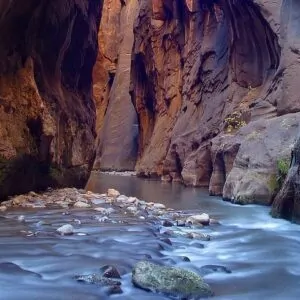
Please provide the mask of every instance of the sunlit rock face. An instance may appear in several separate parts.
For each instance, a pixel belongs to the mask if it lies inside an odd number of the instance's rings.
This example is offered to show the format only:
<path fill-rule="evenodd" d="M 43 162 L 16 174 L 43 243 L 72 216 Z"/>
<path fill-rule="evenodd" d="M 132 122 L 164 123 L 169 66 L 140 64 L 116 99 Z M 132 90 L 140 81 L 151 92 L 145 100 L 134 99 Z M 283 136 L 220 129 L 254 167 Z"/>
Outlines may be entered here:
<path fill-rule="evenodd" d="M 137 115 L 129 92 L 130 86 L 131 53 L 134 40 L 133 28 L 135 19 L 139 8 L 139 0 L 133 0 L 121 1 L 119 0 L 104 0 L 104 4 L 99 34 L 99 50 L 96 64 L 94 70 L 94 95 L 97 111 L 97 129 L 96 158 L 94 164 L 94 169 L 123 171 L 134 170 L 137 156 L 138 138 L 138 130 Z"/>
<path fill-rule="evenodd" d="M 95 62 L 98 47 L 97 36 L 103 2 L 99 0 L 91 1 L 86 0 L 18 1 L 10 1 L 0 0 L 0 153 L 0 199 L 13 193 L 20 193 L 36 188 L 44 188 L 51 185 L 83 185 L 88 176 L 89 168 L 94 153 L 95 125 L 95 109 L 92 97 L 92 69 Z"/>
<path fill-rule="evenodd" d="M 152 1 L 140 0 L 139 10 L 134 29 L 135 37 L 132 56 L 131 95 L 138 116 L 139 130 L 139 149 L 136 170 L 140 176 L 161 176 L 164 180 L 183 181 L 186 185 L 201 186 L 209 186 L 210 194 L 223 195 L 226 199 L 241 203 L 256 203 L 268 204 L 272 201 L 274 192 L 269 184 L 269 177 L 276 174 L 276 159 L 289 156 L 300 115 L 288 116 L 287 114 L 300 112 L 299 95 L 297 91 L 297 81 L 300 75 L 299 52 L 299 23 L 300 7 L 297 1 L 237 0 L 195 1 Z M 274 138 L 282 137 L 281 144 L 276 151 L 272 149 Z M 265 147 L 253 147 L 247 146 L 249 139 L 254 139 L 258 145 L 268 143 Z M 253 178 L 263 178 L 258 185 L 253 184 Z M 276 128 L 277 132 L 272 132 L 272 128 Z M 251 129 L 255 131 L 250 137 Z"/>

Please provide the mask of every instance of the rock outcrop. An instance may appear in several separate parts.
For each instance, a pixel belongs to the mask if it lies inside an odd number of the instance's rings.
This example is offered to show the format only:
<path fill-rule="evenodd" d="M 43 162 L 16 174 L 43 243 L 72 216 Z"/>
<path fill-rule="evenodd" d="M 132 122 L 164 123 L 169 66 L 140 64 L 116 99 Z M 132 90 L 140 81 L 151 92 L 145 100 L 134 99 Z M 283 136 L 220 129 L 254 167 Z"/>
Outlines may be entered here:
<path fill-rule="evenodd" d="M 100 145 L 97 166 L 104 169 L 126 169 L 119 161 L 120 156 L 125 162 L 137 154 L 136 171 L 141 176 L 159 177 L 168 181 L 180 181 L 187 185 L 198 186 L 208 186 L 212 195 L 223 195 L 224 199 L 240 203 L 250 203 L 271 204 L 276 193 L 274 186 L 277 160 L 289 156 L 299 129 L 300 100 L 297 85 L 300 74 L 300 5 L 297 1 L 237 0 L 176 1 L 172 0 L 139 0 L 134 6 L 138 13 L 134 25 L 134 40 L 132 54 L 130 85 L 131 102 L 125 96 L 121 102 L 111 89 L 106 112 L 107 117 L 118 116 L 113 120 L 103 122 L 99 137 Z M 132 102 L 136 112 L 138 124 L 138 153 L 130 152 L 136 145 L 137 131 L 132 129 L 135 122 L 135 115 L 132 111 Z M 114 68 L 125 68 L 120 59 Z M 126 0 L 122 9 L 132 2 Z M 125 113 L 120 118 L 120 110 Z"/>
<path fill-rule="evenodd" d="M 194 299 L 207 298 L 214 295 L 211 289 L 203 280 L 199 275 L 191 271 L 179 268 L 158 265 L 148 261 L 139 261 L 134 267 L 132 273 L 132 282 L 137 287 L 149 291 L 165 294 L 171 297 L 182 299 Z"/>
<path fill-rule="evenodd" d="M 16 1 L 0 0 L 0 7 L 0 130 L 0 199 L 14 193 L 22 193 L 31 189 L 38 189 L 53 185 L 83 185 L 87 178 L 90 165 L 94 155 L 95 123 L 95 110 L 92 95 L 92 71 L 98 50 L 97 35 L 100 21 L 102 6 L 102 0 L 87 1 L 89 0 Z"/>

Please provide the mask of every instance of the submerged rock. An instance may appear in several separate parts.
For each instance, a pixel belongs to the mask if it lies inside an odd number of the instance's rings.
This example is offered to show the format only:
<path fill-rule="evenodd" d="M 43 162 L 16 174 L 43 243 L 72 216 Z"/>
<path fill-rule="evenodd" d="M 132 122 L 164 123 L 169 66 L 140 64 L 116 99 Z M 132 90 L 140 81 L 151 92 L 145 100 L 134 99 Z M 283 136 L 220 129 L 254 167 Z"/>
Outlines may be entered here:
<path fill-rule="evenodd" d="M 26 221 L 25 220 L 25 216 L 23 215 L 19 215 L 21 216 L 18 216 L 17 220 L 20 222 Z"/>
<path fill-rule="evenodd" d="M 115 278 L 119 279 L 121 278 L 120 274 L 118 270 L 115 266 L 111 266 L 107 265 L 109 266 L 103 266 L 101 269 L 103 272 L 102 276 L 108 278 Z"/>
<path fill-rule="evenodd" d="M 150 291 L 162 293 L 172 296 L 183 298 L 194 297 L 207 297 L 213 295 L 212 291 L 208 284 L 206 284 L 200 276 L 195 273 L 191 271 L 173 267 L 162 266 L 151 263 L 147 261 L 141 261 L 136 264 L 132 272 L 132 282 L 136 287 Z"/>
<path fill-rule="evenodd" d="M 225 273 L 229 274 L 233 272 L 225 266 L 213 265 L 205 265 L 200 268 L 200 272 L 202 276 L 207 275 L 213 273 Z"/>
<path fill-rule="evenodd" d="M 107 292 L 109 295 L 114 294 L 119 294 L 123 292 L 120 286 L 121 286 L 121 282 L 120 281 L 111 279 L 103 276 L 99 274 L 90 274 L 86 275 L 78 275 L 73 278 L 79 282 L 80 282 L 88 284 L 95 284 L 108 288 Z"/>

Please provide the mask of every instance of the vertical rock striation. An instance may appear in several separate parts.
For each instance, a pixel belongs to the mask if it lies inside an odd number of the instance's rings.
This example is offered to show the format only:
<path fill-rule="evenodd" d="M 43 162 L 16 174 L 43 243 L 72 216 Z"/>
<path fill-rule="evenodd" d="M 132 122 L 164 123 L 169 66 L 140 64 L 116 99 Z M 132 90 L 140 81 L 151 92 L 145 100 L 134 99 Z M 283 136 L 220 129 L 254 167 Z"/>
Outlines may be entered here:
<path fill-rule="evenodd" d="M 97 131 L 98 135 L 96 149 L 96 159 L 94 165 L 94 169 L 123 171 L 130 170 L 134 170 L 137 156 L 137 144 L 138 132 L 137 115 L 131 100 L 129 92 L 130 86 L 131 53 L 134 39 L 133 30 L 133 26 L 138 8 L 138 0 L 132 0 L 124 1 L 116 0 L 104 0 L 103 16 L 100 28 L 100 45 L 97 63 L 94 69 L 94 91 L 97 110 Z"/>
<path fill-rule="evenodd" d="M 98 46 L 97 35 L 102 7 L 102 1 L 74 0 L 63 0 L 41 1 L 30 0 L 21 2 L 1 0 L 0 5 L 0 132 L 0 199 L 14 193 L 20 193 L 33 189 L 45 188 L 50 185 L 83 185 L 88 175 L 89 167 L 94 154 L 94 140 L 95 110 L 92 98 L 92 71 L 96 58 Z"/>

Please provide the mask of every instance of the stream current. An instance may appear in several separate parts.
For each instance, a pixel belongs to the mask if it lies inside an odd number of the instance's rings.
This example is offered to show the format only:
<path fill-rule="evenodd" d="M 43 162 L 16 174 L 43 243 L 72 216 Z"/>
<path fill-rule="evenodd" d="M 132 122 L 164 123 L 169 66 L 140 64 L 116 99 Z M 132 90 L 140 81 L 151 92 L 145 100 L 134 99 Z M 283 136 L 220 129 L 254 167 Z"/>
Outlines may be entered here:
<path fill-rule="evenodd" d="M 157 300 L 170 298 L 165 296 L 150 293 L 133 287 L 131 283 L 131 271 L 134 264 L 140 260 L 151 257 L 156 262 L 181 267 L 198 272 L 211 287 L 215 294 L 214 299 L 299 299 L 300 289 L 299 281 L 300 271 L 300 243 L 299 226 L 283 220 L 272 219 L 269 215 L 269 208 L 255 205 L 239 206 L 224 202 L 219 197 L 210 197 L 205 189 L 186 188 L 179 184 L 171 184 L 131 177 L 93 173 L 86 188 L 96 193 L 104 193 L 109 188 L 114 188 L 128 196 L 135 196 L 141 200 L 162 203 L 171 208 L 182 211 L 205 212 L 222 224 L 205 227 L 201 232 L 208 233 L 212 237 L 210 241 L 202 241 L 176 237 L 170 238 L 172 245 L 162 242 L 155 233 L 159 225 L 128 216 L 126 222 L 120 223 L 121 215 L 112 215 L 113 223 L 99 223 L 91 215 L 91 210 L 77 209 L 71 210 L 69 214 L 65 214 L 63 209 L 13 210 L 0 214 L 0 300 L 27 300 L 126 299 Z M 74 275 L 97 273 L 102 265 L 116 265 L 122 276 L 122 294 L 108 296 L 105 290 L 96 285 L 78 283 L 73 279 Z M 76 234 L 69 236 L 60 236 L 53 233 L 55 229 L 66 223 L 74 224 Z M 225 272 L 220 268 L 202 267 L 209 265 L 225 266 L 231 273 Z M 188 257 L 191 261 L 185 261 L 182 257 Z M 19 219 L 20 214 L 24 216 L 24 220 Z"/>

